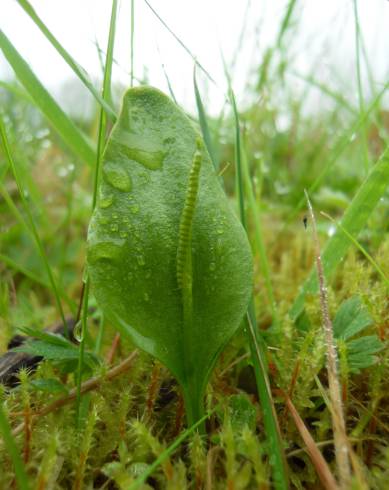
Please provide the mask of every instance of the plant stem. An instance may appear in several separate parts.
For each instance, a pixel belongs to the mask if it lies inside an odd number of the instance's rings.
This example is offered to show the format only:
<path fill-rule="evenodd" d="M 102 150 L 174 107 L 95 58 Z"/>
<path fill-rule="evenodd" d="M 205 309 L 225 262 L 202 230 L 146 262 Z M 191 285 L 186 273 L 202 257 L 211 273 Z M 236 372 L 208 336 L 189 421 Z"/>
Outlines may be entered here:
<path fill-rule="evenodd" d="M 316 264 L 319 283 L 320 299 L 324 332 L 327 349 L 327 364 L 329 391 L 332 409 L 331 411 L 334 435 L 335 452 L 341 489 L 348 488 L 351 476 L 351 472 L 349 454 L 349 443 L 346 432 L 346 427 L 343 410 L 340 385 L 337 366 L 337 352 L 334 340 L 332 323 L 329 312 L 327 290 L 321 256 L 315 217 L 308 193 L 305 190 L 305 195 L 307 200 L 309 213 L 311 218 L 313 232 L 313 236 L 316 252 Z"/>

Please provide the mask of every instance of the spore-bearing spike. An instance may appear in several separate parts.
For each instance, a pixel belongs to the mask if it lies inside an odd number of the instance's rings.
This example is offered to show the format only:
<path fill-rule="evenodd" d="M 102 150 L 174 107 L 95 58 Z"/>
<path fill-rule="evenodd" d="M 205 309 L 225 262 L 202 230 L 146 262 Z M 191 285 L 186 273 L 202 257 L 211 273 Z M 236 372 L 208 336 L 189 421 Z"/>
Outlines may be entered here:
<path fill-rule="evenodd" d="M 199 181 L 202 158 L 202 144 L 199 137 L 196 141 L 196 150 L 195 150 L 189 174 L 184 206 L 181 216 L 178 239 L 177 262 L 177 282 L 180 289 L 183 289 L 183 279 L 186 260 L 189 253 L 191 252 L 190 247 L 192 227 L 193 218 L 195 210 L 196 203 L 199 185 Z"/>

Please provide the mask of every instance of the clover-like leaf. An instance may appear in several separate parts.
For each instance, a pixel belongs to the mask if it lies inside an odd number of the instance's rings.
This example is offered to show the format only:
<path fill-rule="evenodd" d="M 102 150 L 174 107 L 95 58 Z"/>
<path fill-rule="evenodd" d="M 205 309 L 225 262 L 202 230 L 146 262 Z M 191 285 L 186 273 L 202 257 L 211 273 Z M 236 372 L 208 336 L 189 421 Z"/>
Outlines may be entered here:
<path fill-rule="evenodd" d="M 382 350 L 383 344 L 380 340 L 377 335 L 371 335 L 354 338 L 357 334 L 360 334 L 373 323 L 373 319 L 370 315 L 366 306 L 361 300 L 359 296 L 353 296 L 342 303 L 334 319 L 333 326 L 334 336 L 339 343 L 344 343 L 346 349 L 349 368 L 351 372 L 357 373 L 362 369 L 374 365 L 377 361 L 375 354 Z"/>
<path fill-rule="evenodd" d="M 182 387 L 189 424 L 199 419 L 203 411 L 203 395 L 208 378 L 219 353 L 238 328 L 248 305 L 252 289 L 252 257 L 246 234 L 230 206 L 199 135 L 189 119 L 169 98 L 154 88 L 143 87 L 127 90 L 119 118 L 111 133 L 104 155 L 98 203 L 91 220 L 88 235 L 88 271 L 97 302 L 110 320 L 137 345 L 163 362 L 177 378 Z"/>

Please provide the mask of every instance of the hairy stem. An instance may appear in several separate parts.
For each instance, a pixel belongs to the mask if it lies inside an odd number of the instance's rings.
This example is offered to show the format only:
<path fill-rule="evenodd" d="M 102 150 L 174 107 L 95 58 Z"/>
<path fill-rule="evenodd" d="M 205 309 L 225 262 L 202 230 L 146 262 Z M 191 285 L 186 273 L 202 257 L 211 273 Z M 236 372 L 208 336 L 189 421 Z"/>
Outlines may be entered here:
<path fill-rule="evenodd" d="M 327 350 L 327 368 L 328 374 L 329 392 L 332 410 L 331 411 L 334 435 L 335 452 L 341 489 L 347 489 L 351 475 L 349 451 L 349 444 L 346 432 L 346 428 L 343 410 L 340 385 L 337 366 L 337 352 L 334 340 L 332 323 L 329 312 L 327 289 L 325 279 L 315 218 L 312 206 L 307 191 L 304 192 L 307 200 L 309 213 L 312 221 L 313 236 L 316 252 L 316 264 L 318 276 L 323 325 Z"/>

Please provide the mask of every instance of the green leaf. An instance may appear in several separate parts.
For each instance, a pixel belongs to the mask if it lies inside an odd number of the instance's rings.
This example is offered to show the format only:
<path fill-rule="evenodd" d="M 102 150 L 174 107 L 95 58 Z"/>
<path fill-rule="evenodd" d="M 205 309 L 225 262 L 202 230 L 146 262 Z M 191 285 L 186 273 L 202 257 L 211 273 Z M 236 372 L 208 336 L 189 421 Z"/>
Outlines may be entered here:
<path fill-rule="evenodd" d="M 355 296 L 342 303 L 334 319 L 333 326 L 334 337 L 345 340 L 359 333 L 373 322 L 365 305 L 363 304 L 358 296 Z"/>
<path fill-rule="evenodd" d="M 12 350 L 18 352 L 24 352 L 36 356 L 40 356 L 50 360 L 55 360 L 62 361 L 60 360 L 78 359 L 78 349 L 61 346 L 38 340 L 29 342 L 28 342 L 19 347 Z"/>
<path fill-rule="evenodd" d="M 23 352 L 34 356 L 38 356 L 59 363 L 71 361 L 77 361 L 79 356 L 79 349 L 72 344 L 68 345 L 53 342 L 51 338 L 49 341 L 43 340 L 36 340 L 27 342 L 12 350 L 16 352 Z M 98 358 L 93 353 L 87 352 L 84 361 L 89 368 L 93 369 L 99 362 Z M 48 334 L 53 337 L 60 337 L 53 334 Z"/>
<path fill-rule="evenodd" d="M 252 431 L 255 431 L 256 423 L 256 409 L 250 401 L 245 395 L 237 394 L 239 395 L 233 395 L 229 397 L 227 411 L 231 424 L 234 433 L 241 433 L 244 428 L 247 427 Z"/>
<path fill-rule="evenodd" d="M 371 336 L 366 336 L 347 342 L 347 354 L 350 371 L 357 373 L 362 369 L 374 365 L 377 361 L 375 354 L 382 350 L 384 346 L 383 344 L 375 334 Z"/>
<path fill-rule="evenodd" d="M 88 236 L 88 267 L 91 282 L 97 301 L 109 319 L 139 347 L 156 357 L 170 369 L 182 386 L 189 424 L 201 418 L 205 386 L 218 355 L 239 326 L 248 304 L 252 289 L 252 258 L 246 234 L 230 207 L 205 148 L 187 116 L 164 94 L 150 87 L 132 88 L 125 94 L 121 113 L 105 149 L 98 203 L 91 220 Z"/>
<path fill-rule="evenodd" d="M 28 327 L 20 327 L 18 330 L 23 334 L 45 342 L 49 344 L 60 346 L 66 348 L 75 349 L 75 346 L 71 342 L 61 335 L 55 333 L 38 330 L 34 328 Z"/>
<path fill-rule="evenodd" d="M 54 378 L 50 378 L 48 379 L 40 379 L 32 380 L 30 383 L 33 389 L 50 393 L 67 393 L 68 391 L 66 387 L 61 382 Z"/>

